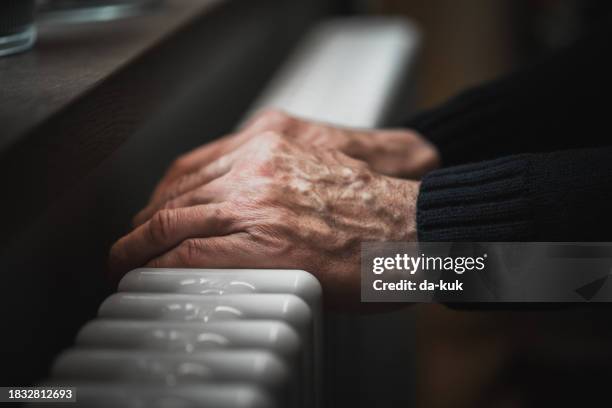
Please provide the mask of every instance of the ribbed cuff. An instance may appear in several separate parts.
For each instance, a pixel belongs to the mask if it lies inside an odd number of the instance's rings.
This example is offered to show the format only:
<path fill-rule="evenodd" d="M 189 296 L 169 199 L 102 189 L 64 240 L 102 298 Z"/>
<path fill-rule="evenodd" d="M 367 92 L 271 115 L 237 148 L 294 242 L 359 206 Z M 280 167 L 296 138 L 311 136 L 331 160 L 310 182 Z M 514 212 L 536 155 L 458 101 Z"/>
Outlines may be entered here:
<path fill-rule="evenodd" d="M 445 168 L 431 172 L 422 180 L 417 205 L 417 224 L 419 241 L 440 242 L 472 241 L 476 242 L 517 241 L 528 240 L 534 237 L 533 218 L 529 201 L 529 182 L 528 176 L 532 156 L 525 154 L 472 164 Z"/>

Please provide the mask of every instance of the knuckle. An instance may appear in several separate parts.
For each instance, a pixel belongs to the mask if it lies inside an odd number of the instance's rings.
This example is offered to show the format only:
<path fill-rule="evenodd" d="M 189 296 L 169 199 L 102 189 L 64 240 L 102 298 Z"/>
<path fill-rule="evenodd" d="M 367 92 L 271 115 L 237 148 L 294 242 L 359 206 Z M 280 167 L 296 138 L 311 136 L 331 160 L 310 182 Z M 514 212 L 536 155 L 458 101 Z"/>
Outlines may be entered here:
<path fill-rule="evenodd" d="M 225 227 L 229 225 L 238 218 L 238 214 L 236 214 L 232 211 L 228 209 L 224 208 L 215 208 L 213 211 L 211 216 L 214 220 L 216 225 L 220 227 Z"/>
<path fill-rule="evenodd" d="M 177 194 L 176 197 L 171 197 L 160 205 L 160 211 L 163 210 L 169 211 L 176 210 L 180 208 L 185 208 L 197 203 L 199 189 L 194 191 L 186 194 Z"/>
<path fill-rule="evenodd" d="M 189 182 L 191 178 L 191 174 L 184 174 L 186 175 L 181 175 L 176 181 L 174 185 L 170 190 L 169 188 L 169 193 L 170 195 L 175 194 L 185 188 L 185 187 Z"/>
<path fill-rule="evenodd" d="M 263 132 L 259 134 L 259 138 L 273 142 L 280 142 L 284 140 L 285 138 L 284 134 L 280 132 L 272 130 L 268 130 Z"/>
<path fill-rule="evenodd" d="M 192 184 L 195 176 L 194 174 L 186 174 L 177 178 L 177 180 L 165 191 L 163 199 L 167 200 L 172 200 L 176 198 L 185 191 L 187 191 L 189 186 Z"/>
<path fill-rule="evenodd" d="M 170 210 L 178 207 L 177 203 L 177 199 L 173 198 L 169 198 L 169 199 L 165 201 L 161 204 L 159 212 L 160 211 L 168 211 Z"/>
<path fill-rule="evenodd" d="M 292 117 L 283 111 L 278 109 L 268 109 L 262 113 L 261 118 L 267 123 L 271 125 L 281 125 L 286 124 L 291 122 Z"/>
<path fill-rule="evenodd" d="M 174 211 L 167 209 L 163 209 L 156 212 L 151 219 L 150 226 L 150 237 L 153 242 L 158 243 L 163 243 L 168 241 L 169 239 L 176 221 L 176 216 Z"/>
<path fill-rule="evenodd" d="M 277 109 L 269 109 L 259 112 L 248 127 L 255 130 L 272 130 L 285 131 L 291 128 L 297 121 L 297 119 L 282 111 Z"/>
<path fill-rule="evenodd" d="M 187 239 L 180 244 L 177 254 L 178 254 L 179 262 L 184 266 L 193 266 L 196 262 L 196 261 L 200 256 L 203 250 L 203 246 L 200 240 L 196 239 Z"/>
<path fill-rule="evenodd" d="M 260 138 L 259 142 L 263 142 L 267 146 L 268 150 L 267 158 L 273 158 L 275 154 L 284 151 L 288 150 L 288 141 L 284 133 L 273 131 L 267 131 L 260 134 L 259 137 Z"/>

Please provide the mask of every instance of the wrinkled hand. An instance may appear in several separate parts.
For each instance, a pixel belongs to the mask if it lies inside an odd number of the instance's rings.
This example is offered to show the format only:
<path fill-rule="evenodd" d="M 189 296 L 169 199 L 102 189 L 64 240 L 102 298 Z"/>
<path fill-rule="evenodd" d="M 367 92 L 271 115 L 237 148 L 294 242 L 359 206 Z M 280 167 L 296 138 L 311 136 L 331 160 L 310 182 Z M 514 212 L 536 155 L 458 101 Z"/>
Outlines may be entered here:
<path fill-rule="evenodd" d="M 265 132 L 250 139 L 247 143 L 194 172 L 188 177 L 169 183 L 163 196 L 140 213 L 139 217 L 143 222 L 114 245 L 111 251 L 111 269 L 116 280 L 132 268 L 147 265 L 153 267 L 270 268 L 295 268 L 310 271 L 320 279 L 329 303 L 358 301 L 360 280 L 360 243 L 366 241 L 409 241 L 415 239 L 415 206 L 419 183 L 385 176 L 374 172 L 366 163 L 349 157 L 339 151 L 305 146 L 277 132 Z"/>
<path fill-rule="evenodd" d="M 352 130 L 299 119 L 279 111 L 269 110 L 261 113 L 248 123 L 240 132 L 226 136 L 212 143 L 204 145 L 178 158 L 173 164 L 155 190 L 152 200 L 158 199 L 164 192 L 169 184 L 224 156 L 263 132 L 269 131 L 281 133 L 291 140 L 297 141 L 307 146 L 338 150 L 351 157 L 364 161 L 370 165 L 373 170 L 386 175 L 403 178 L 419 179 L 428 172 L 440 166 L 440 158 L 437 149 L 417 133 L 410 130 Z"/>

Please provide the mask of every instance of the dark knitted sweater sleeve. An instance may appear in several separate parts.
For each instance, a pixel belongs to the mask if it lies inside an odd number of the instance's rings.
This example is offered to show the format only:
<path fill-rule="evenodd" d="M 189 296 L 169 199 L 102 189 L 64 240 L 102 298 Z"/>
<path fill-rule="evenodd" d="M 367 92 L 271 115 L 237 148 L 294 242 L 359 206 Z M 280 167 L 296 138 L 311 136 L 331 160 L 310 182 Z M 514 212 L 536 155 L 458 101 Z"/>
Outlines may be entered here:
<path fill-rule="evenodd" d="M 612 59 L 608 55 L 612 46 L 610 28 L 599 32 L 535 66 L 494 82 L 467 91 L 438 108 L 419 114 L 408 123 L 408 127 L 416 129 L 435 144 L 441 153 L 444 168 L 431 172 L 422 181 L 417 206 L 417 225 L 420 241 L 612 241 L 612 146 L 608 97 L 612 96 Z"/>
<path fill-rule="evenodd" d="M 417 220 L 419 241 L 612 241 L 612 147 L 603 148 L 571 150 L 540 154 L 521 154 L 473 164 L 450 167 L 432 172 L 423 179 L 417 206 Z"/>
<path fill-rule="evenodd" d="M 612 58 L 608 57 L 612 49 L 612 28 L 607 28 L 597 32 L 559 53 L 538 64 L 491 83 L 468 90 L 439 107 L 419 114 L 405 125 L 419 131 L 436 145 L 440 151 L 445 166 L 484 160 L 517 153 L 542 152 L 609 145 L 612 138 L 604 129 L 609 129 L 610 114 L 608 101 L 612 94 Z"/>

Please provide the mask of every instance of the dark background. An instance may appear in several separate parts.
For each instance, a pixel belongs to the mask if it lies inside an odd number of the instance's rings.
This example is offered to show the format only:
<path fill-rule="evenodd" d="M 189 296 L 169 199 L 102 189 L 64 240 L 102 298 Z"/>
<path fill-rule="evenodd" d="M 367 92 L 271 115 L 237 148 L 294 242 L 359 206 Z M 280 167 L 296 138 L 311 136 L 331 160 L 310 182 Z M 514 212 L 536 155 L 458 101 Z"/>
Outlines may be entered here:
<path fill-rule="evenodd" d="M 525 306 L 519 310 L 456 310 L 440 305 L 418 305 L 416 309 L 416 373 L 417 406 L 425 408 L 523 407 L 574 406 L 607 406 L 611 403 L 608 388 L 612 370 L 611 313 L 607 306 L 566 308 Z M 400 13 L 414 18 L 423 28 L 425 39 L 418 78 L 420 109 L 434 106 L 464 88 L 532 64 L 595 29 L 610 15 L 612 3 L 605 1 L 553 0 L 491 1 L 487 0 L 382 0 L 369 5 L 379 13 Z"/>

